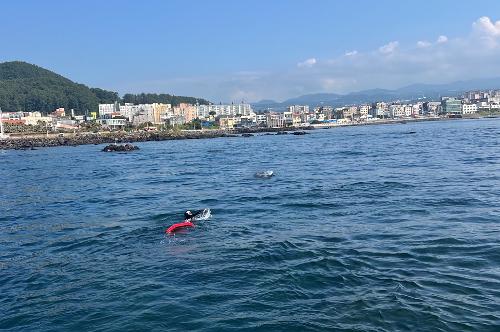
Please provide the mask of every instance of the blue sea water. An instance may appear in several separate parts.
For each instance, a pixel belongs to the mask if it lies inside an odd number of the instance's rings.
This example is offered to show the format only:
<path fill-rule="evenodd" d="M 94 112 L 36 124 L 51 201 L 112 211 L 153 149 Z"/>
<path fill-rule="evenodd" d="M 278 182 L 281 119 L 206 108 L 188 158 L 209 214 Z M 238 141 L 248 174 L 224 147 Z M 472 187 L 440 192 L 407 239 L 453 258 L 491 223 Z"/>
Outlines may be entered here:
<path fill-rule="evenodd" d="M 287 135 L 139 143 L 140 151 L 116 154 L 99 152 L 102 146 L 43 148 L 33 151 L 0 151 L 0 331 L 328 331 L 500 331 L 500 120 L 490 119 L 337 128 L 313 131 L 304 136 Z M 211 208 L 212 218 L 174 236 L 165 236 L 164 229 L 181 220 L 185 209 Z M 253 177 L 256 172 L 272 169 L 276 176 L 266 179 Z"/>

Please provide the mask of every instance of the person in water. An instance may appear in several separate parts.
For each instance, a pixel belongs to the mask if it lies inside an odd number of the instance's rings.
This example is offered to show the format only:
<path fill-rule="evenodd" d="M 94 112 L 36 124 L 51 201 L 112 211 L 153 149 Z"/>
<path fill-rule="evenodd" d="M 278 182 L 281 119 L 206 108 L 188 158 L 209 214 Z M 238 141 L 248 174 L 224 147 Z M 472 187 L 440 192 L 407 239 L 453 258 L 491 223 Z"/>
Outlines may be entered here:
<path fill-rule="evenodd" d="M 188 221 L 192 222 L 194 217 L 198 215 L 203 212 L 203 210 L 199 210 L 199 211 L 192 212 L 188 210 L 184 213 L 184 217 L 185 221 Z"/>

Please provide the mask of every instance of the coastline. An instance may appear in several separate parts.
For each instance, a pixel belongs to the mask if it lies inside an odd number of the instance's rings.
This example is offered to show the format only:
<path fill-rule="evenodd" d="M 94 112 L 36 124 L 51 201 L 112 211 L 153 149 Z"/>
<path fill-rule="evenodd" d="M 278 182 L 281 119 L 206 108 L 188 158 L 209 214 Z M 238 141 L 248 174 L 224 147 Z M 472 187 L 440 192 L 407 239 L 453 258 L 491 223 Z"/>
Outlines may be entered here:
<path fill-rule="evenodd" d="M 257 133 L 268 133 L 289 132 L 333 128 L 353 126 L 378 125 L 389 124 L 400 124 L 416 122 L 474 119 L 479 119 L 484 117 L 469 117 L 465 118 L 428 118 L 379 120 L 369 122 L 340 124 L 318 124 L 307 127 L 259 128 L 253 129 L 245 128 L 228 130 L 214 129 L 174 131 L 134 132 L 101 132 L 97 133 L 89 132 L 67 133 L 62 134 L 54 133 L 48 135 L 44 134 L 13 134 L 8 138 L 0 140 L 0 150 L 28 150 L 45 147 L 68 146 L 109 144 L 112 143 L 130 143 L 152 141 L 160 141 L 190 139 L 201 139 L 225 137 L 247 137 Z"/>

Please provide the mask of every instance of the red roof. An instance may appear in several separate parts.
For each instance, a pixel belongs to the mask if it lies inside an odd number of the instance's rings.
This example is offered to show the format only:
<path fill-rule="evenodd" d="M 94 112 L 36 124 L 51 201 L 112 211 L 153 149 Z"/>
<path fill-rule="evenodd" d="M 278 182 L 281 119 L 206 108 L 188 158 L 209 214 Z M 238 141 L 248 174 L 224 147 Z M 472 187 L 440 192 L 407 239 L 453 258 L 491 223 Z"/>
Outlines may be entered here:
<path fill-rule="evenodd" d="M 25 123 L 25 121 L 24 120 L 16 119 L 2 119 L 2 122 L 5 124 L 20 125 L 24 125 Z"/>

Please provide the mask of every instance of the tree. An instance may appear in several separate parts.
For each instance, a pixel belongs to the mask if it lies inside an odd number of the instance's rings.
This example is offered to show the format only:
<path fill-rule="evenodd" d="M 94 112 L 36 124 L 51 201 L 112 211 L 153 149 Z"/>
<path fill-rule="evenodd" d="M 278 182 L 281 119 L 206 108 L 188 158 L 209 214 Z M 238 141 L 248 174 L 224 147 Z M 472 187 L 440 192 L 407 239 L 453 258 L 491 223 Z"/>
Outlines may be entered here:
<path fill-rule="evenodd" d="M 196 104 L 198 102 L 205 105 L 209 104 L 209 101 L 192 97 L 181 96 L 177 96 L 166 94 L 158 94 L 148 93 L 132 94 L 128 93 L 123 96 L 122 100 L 124 103 L 141 104 L 160 103 L 171 104 L 176 106 L 182 103 Z"/>
<path fill-rule="evenodd" d="M 54 111 L 57 108 L 62 107 L 68 110 L 74 109 L 77 114 L 84 114 L 86 109 L 91 109 L 96 110 L 101 101 L 110 99 L 118 96 L 118 93 L 99 89 L 92 89 L 82 84 L 78 84 L 62 76 L 50 71 L 34 65 L 23 62 L 16 61 L 0 63 L 0 106 L 5 111 L 38 111 L 46 113 Z"/>

